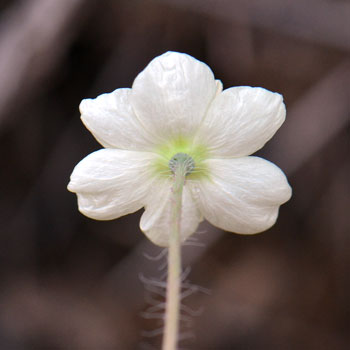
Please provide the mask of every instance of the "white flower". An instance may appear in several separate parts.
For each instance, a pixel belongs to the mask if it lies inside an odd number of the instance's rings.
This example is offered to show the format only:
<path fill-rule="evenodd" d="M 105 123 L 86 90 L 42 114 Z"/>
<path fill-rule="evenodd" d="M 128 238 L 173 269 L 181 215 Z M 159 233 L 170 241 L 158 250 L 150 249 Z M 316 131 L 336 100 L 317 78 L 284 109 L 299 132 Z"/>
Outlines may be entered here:
<path fill-rule="evenodd" d="M 283 172 L 275 165 L 265 160 L 250 155 L 260 149 L 275 133 L 284 121 L 286 112 L 282 96 L 262 88 L 234 87 L 222 91 L 222 83 L 216 79 L 207 65 L 186 54 L 168 52 L 152 60 L 136 78 L 131 89 L 124 88 L 99 96 L 95 99 L 85 99 L 80 103 L 81 120 L 104 148 L 89 155 L 74 168 L 68 190 L 77 193 L 79 209 L 85 216 L 100 220 L 111 220 L 144 208 L 140 223 L 141 230 L 157 245 L 168 246 L 173 176 L 168 163 L 175 154 L 184 153 L 192 158 L 195 167 L 186 178 L 183 194 L 181 226 L 181 238 L 184 242 L 196 229 L 203 217 L 221 229 L 243 234 L 254 234 L 270 228 L 277 219 L 279 207 L 291 197 L 291 189 Z"/>

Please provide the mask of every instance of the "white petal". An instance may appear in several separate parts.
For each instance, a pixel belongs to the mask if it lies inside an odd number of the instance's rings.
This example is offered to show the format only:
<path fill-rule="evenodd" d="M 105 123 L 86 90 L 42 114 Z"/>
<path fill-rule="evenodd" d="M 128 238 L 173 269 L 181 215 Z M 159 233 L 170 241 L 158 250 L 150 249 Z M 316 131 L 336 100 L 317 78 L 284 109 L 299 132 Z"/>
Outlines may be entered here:
<path fill-rule="evenodd" d="M 169 236 L 171 229 L 172 207 L 172 197 L 171 182 L 167 181 L 157 182 L 157 183 L 150 195 L 140 222 L 140 228 L 152 242 L 160 246 L 168 247 Z M 185 185 L 183 190 L 182 205 L 181 230 L 181 241 L 184 242 L 189 236 L 195 232 L 202 217 L 195 203 L 187 186 Z"/>
<path fill-rule="evenodd" d="M 143 125 L 156 135 L 163 136 L 184 136 L 193 134 L 196 131 L 217 91 L 220 87 L 220 83 L 216 83 L 212 72 L 207 65 L 186 54 L 174 52 L 167 52 L 151 61 L 147 67 L 136 78 L 132 87 L 132 103 L 137 116 L 142 121 Z"/>
<path fill-rule="evenodd" d="M 90 154 L 85 158 L 74 168 L 68 188 L 71 191 L 77 193 L 79 209 L 83 214 L 91 218 L 99 220 L 110 220 L 136 211 L 144 206 L 146 197 L 152 182 L 152 178 L 149 172 L 149 166 L 154 156 L 152 153 L 144 152 L 139 152 L 111 149 L 103 149 Z"/>
<path fill-rule="evenodd" d="M 256 157 L 245 157 L 234 159 L 223 159 L 209 160 L 208 164 L 211 174 L 211 179 L 203 180 L 192 186 L 192 192 L 196 199 L 202 213 L 209 222 L 218 227 L 225 230 L 243 234 L 252 234 L 264 231 L 272 226 L 276 221 L 278 214 L 279 206 L 288 200 L 291 195 L 291 189 L 283 172 L 275 165 L 263 159 Z"/>
<path fill-rule="evenodd" d="M 80 103 L 81 118 L 84 124 L 87 128 L 104 147 L 109 148 L 116 148 L 141 151 L 149 149 L 153 142 L 150 141 L 151 138 L 136 117 L 129 100 L 131 89 L 118 89 L 110 93 L 103 94 L 94 99 L 85 99 Z"/>
<path fill-rule="evenodd" d="M 273 93 L 263 88 L 241 87 L 234 87 L 225 90 L 215 98 L 212 103 L 197 135 L 198 141 L 208 146 L 212 152 L 213 158 L 228 157 L 237 157 L 250 155 L 260 149 L 276 132 L 285 120 L 286 111 L 282 96 L 277 93 Z"/>

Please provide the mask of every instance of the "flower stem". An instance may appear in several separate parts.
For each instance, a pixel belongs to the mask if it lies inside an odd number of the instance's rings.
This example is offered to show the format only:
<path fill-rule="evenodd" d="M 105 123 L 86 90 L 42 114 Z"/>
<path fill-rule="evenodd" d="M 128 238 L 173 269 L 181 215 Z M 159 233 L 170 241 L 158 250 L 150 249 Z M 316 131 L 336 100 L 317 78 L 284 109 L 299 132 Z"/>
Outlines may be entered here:
<path fill-rule="evenodd" d="M 169 239 L 168 258 L 168 274 L 166 300 L 165 327 L 162 349 L 165 350 L 174 350 L 177 348 L 177 344 L 179 329 L 180 303 L 181 281 L 181 249 L 180 230 L 181 222 L 182 200 L 182 194 L 187 170 L 185 164 L 178 164 L 174 173 L 174 182 L 172 190 L 173 194 L 172 201 L 171 230 Z"/>

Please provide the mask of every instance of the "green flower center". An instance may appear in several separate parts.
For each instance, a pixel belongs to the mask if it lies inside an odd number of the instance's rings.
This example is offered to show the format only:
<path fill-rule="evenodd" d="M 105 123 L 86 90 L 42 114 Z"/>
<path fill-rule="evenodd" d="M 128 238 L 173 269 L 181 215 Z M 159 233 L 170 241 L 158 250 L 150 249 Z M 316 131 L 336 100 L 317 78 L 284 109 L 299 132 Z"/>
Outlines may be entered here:
<path fill-rule="evenodd" d="M 154 174 L 163 177 L 171 177 L 174 175 L 176 167 L 181 164 L 186 166 L 186 177 L 189 179 L 197 179 L 208 176 L 208 169 L 205 161 L 208 157 L 208 152 L 206 147 L 198 144 L 194 144 L 192 138 L 180 137 L 173 139 L 167 143 L 161 145 L 153 151 L 159 155 L 153 165 Z"/>

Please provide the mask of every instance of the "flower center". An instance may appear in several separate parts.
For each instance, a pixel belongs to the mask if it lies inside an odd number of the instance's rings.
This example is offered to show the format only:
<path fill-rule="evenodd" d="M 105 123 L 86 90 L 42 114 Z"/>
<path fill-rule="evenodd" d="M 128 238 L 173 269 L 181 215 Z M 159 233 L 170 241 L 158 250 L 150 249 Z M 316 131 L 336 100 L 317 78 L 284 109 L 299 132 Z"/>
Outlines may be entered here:
<path fill-rule="evenodd" d="M 164 178 L 172 178 L 176 171 L 179 170 L 181 165 L 183 173 L 190 180 L 195 180 L 209 176 L 209 171 L 205 161 L 208 157 L 208 150 L 204 145 L 198 144 L 194 144 L 192 139 L 180 136 L 179 137 L 173 138 L 155 148 L 152 152 L 158 155 L 155 159 L 155 161 L 151 164 L 154 175 Z"/>
<path fill-rule="evenodd" d="M 170 160 L 168 165 L 173 174 L 175 174 L 176 170 L 182 167 L 183 171 L 185 175 L 186 176 L 192 173 L 195 167 L 195 163 L 192 157 L 185 153 L 179 152 L 174 155 Z"/>

